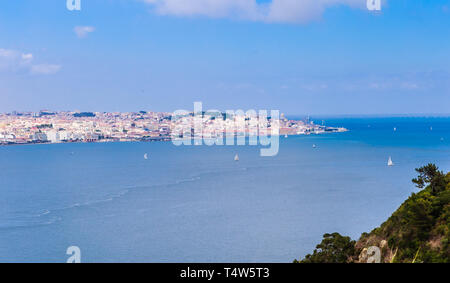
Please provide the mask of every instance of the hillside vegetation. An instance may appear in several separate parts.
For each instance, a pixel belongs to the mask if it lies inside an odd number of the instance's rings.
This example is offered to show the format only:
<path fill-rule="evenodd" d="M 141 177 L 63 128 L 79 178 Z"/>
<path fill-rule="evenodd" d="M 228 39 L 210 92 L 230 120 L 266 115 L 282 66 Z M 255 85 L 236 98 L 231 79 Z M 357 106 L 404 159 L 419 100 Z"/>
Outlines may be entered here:
<path fill-rule="evenodd" d="M 358 241 L 354 241 L 337 233 L 325 234 L 322 241 L 311 254 L 306 255 L 304 259 L 296 262 L 307 263 L 335 263 L 358 262 L 371 262 L 373 251 L 369 247 L 379 247 L 381 262 L 394 262 L 417 263 L 421 262 L 432 263 L 442 262 L 450 263 L 450 172 L 446 175 L 433 164 L 429 164 L 416 170 L 419 176 L 411 181 L 422 191 L 413 193 L 392 215 L 389 219 L 380 226 L 369 233 L 363 233 Z"/>

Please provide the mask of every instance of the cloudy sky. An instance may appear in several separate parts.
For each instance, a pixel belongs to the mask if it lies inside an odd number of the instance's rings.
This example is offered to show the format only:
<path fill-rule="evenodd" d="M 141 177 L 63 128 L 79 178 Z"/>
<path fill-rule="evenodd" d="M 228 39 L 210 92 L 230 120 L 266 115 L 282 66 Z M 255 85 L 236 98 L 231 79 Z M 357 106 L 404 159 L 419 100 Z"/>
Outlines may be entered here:
<path fill-rule="evenodd" d="M 368 11 L 364 0 L 81 0 L 81 11 L 68 11 L 65 0 L 22 0 L 0 2 L 0 111 L 36 111 L 42 109 L 98 111 L 137 111 L 141 110 L 172 111 L 179 109 L 192 109 L 194 101 L 202 101 L 205 108 L 225 110 L 230 109 L 278 109 L 290 115 L 301 114 L 397 114 L 450 113 L 450 0 L 383 0 L 381 12 Z"/>

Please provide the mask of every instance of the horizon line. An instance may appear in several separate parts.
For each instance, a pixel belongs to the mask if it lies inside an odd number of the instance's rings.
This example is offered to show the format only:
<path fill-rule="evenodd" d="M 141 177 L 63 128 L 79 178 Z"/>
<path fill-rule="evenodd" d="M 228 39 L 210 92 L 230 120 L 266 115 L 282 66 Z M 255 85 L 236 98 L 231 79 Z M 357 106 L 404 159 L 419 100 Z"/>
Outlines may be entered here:
<path fill-rule="evenodd" d="M 336 113 L 328 114 L 324 113 L 296 114 L 289 114 L 283 113 L 287 117 L 332 117 L 347 118 L 370 117 L 450 117 L 450 113 L 365 113 L 367 114 L 359 113 L 352 114 L 346 113 Z M 19 113 L 36 113 L 48 111 L 58 113 L 63 112 L 84 113 L 82 112 L 101 113 L 138 113 L 143 111 L 147 112 L 160 113 L 171 113 L 174 111 L 163 111 L 147 110 L 123 111 L 105 111 L 83 110 L 60 110 L 42 109 L 37 111 L 21 110 L 16 110 L 4 112 L 0 112 L 0 115 Z M 279 113 L 282 113 L 281 109 Z"/>

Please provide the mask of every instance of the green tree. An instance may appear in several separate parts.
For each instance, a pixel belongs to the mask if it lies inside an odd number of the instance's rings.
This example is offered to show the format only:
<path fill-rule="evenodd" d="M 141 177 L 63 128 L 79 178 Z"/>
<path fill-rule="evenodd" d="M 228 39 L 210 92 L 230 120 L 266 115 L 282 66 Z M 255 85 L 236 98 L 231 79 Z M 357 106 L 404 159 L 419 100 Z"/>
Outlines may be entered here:
<path fill-rule="evenodd" d="M 359 253 L 363 247 L 380 246 L 383 240 L 387 241 L 386 249 L 396 254 L 394 259 L 387 257 L 382 260 L 386 262 L 445 262 L 450 263 L 450 172 L 446 175 L 433 164 L 429 164 L 415 170 L 420 174 L 413 181 L 421 191 L 414 193 L 378 228 L 369 233 L 363 233 L 357 243 L 349 238 L 336 233 L 324 235 L 322 242 L 318 245 L 312 254 L 307 254 L 301 263 L 334 263 L 357 262 Z M 385 253 L 388 257 L 390 253 Z"/>
<path fill-rule="evenodd" d="M 418 188 L 422 189 L 429 184 L 433 195 L 445 190 L 446 184 L 446 178 L 443 172 L 438 170 L 440 169 L 434 164 L 429 163 L 428 165 L 415 169 L 419 173 L 418 177 L 413 179 L 412 182 L 415 183 Z"/>
<path fill-rule="evenodd" d="M 306 255 L 304 260 L 300 261 L 302 263 L 345 263 L 349 261 L 349 259 L 355 255 L 355 242 L 349 237 L 342 236 L 338 233 L 327 234 L 328 233 L 323 235 L 323 239 L 321 243 L 317 246 L 313 253 Z M 299 262 L 298 260 L 293 262 Z"/>

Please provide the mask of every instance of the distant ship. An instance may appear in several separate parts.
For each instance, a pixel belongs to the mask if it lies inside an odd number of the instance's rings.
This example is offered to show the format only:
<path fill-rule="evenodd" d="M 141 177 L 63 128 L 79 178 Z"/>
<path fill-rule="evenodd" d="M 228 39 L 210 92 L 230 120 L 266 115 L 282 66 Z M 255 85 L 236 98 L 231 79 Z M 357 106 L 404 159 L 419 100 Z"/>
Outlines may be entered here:
<path fill-rule="evenodd" d="M 146 152 L 144 155 L 144 159 L 147 160 L 148 158 L 148 154 Z"/>
<path fill-rule="evenodd" d="M 239 161 L 239 157 L 237 153 L 234 158 L 235 161 Z"/>
<path fill-rule="evenodd" d="M 312 144 L 314 145 L 311 147 L 316 148 L 317 147 L 316 144 Z"/>
<path fill-rule="evenodd" d="M 394 164 L 391 157 L 389 157 L 387 165 L 390 166 L 394 166 Z"/>
<path fill-rule="evenodd" d="M 394 131 L 397 131 L 397 129 L 398 128 L 394 127 Z"/>

